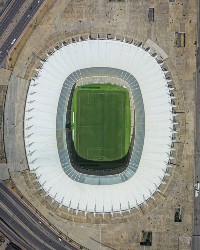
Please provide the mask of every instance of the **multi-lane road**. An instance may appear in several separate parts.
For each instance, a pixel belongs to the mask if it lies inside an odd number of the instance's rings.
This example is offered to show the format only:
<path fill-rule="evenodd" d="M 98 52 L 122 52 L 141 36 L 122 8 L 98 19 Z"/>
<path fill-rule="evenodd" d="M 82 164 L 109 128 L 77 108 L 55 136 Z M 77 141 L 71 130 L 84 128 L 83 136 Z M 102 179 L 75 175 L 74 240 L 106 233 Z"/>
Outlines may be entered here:
<path fill-rule="evenodd" d="M 59 250 L 74 249 L 80 249 L 81 246 L 70 240 L 70 244 L 67 239 L 61 239 L 57 233 L 44 221 L 28 207 L 16 196 L 0 181 L 0 230 L 12 241 L 17 244 L 23 249 L 27 250 L 32 249 Z M 28 7 L 22 15 L 20 20 L 16 23 L 13 30 L 9 31 L 9 25 L 13 20 L 14 18 L 19 12 L 25 2 L 20 0 L 12 0 L 0 18 L 0 36 L 3 37 L 6 32 L 10 32 L 6 39 L 0 47 L 0 65 L 6 58 L 8 53 L 12 47 L 16 44 L 17 40 L 20 36 L 32 18 L 38 10 L 45 0 L 32 0 L 27 1 Z"/>
<path fill-rule="evenodd" d="M 6 59 L 7 55 L 10 50 L 15 44 L 17 40 L 20 36 L 34 15 L 38 10 L 42 4 L 43 4 L 44 0 L 32 0 L 32 1 L 29 6 L 24 13 L 19 21 L 9 35 L 3 44 L 1 44 L 0 53 L 0 64 Z M 3 14 L 1 19 L 0 22 L 0 36 L 4 35 L 3 34 L 7 29 L 9 25 L 17 14 L 20 9 L 24 3 L 25 2 L 20 0 L 16 0 L 11 2 L 11 4 L 6 8 L 10 8 L 7 10 L 5 10 L 7 14 Z"/>
<path fill-rule="evenodd" d="M 24 3 L 23 1 L 19 0 L 12 0 L 10 4 L 9 4 L 4 12 L 0 18 L 0 36 L 2 36 L 2 35 L 6 30 L 8 26 L 12 22 L 13 18 L 17 13 L 20 9 Z"/>
<path fill-rule="evenodd" d="M 0 181 L 0 198 L 1 202 L 0 207 L 0 227 L 5 234 L 12 240 L 14 238 L 15 242 L 18 242 L 19 245 L 26 250 L 31 249 L 63 250 L 70 249 L 72 250 L 79 249 L 78 245 L 74 246 L 58 235 L 41 219 L 39 218 L 37 214 L 32 211 L 9 189 Z"/>
<path fill-rule="evenodd" d="M 15 244 L 19 246 L 23 249 L 28 249 L 26 250 L 33 249 L 30 245 L 26 243 L 23 239 L 12 230 L 9 225 L 7 225 L 1 218 L 0 220 L 0 230 L 2 233 L 3 231 L 5 235 L 9 236 L 10 241 L 11 241 Z"/>

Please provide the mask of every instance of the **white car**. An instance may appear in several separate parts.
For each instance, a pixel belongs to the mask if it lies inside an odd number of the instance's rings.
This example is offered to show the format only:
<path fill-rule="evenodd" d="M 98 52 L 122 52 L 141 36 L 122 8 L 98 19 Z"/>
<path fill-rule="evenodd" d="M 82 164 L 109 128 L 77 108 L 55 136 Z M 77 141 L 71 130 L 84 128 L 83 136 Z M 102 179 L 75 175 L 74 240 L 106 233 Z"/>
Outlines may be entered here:
<path fill-rule="evenodd" d="M 198 197 L 199 193 L 199 191 L 200 185 L 198 180 L 197 183 L 195 185 L 195 197 Z"/>
<path fill-rule="evenodd" d="M 13 45 L 15 43 L 16 39 L 13 39 L 11 43 Z"/>

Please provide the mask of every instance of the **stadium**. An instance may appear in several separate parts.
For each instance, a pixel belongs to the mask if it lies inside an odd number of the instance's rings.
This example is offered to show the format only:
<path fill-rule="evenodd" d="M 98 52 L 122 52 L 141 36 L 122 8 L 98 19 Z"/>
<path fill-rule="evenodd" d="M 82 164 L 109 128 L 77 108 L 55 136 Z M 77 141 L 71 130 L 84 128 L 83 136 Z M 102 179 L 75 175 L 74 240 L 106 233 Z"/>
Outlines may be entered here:
<path fill-rule="evenodd" d="M 54 48 L 54 50 L 45 60 L 41 60 L 41 66 L 36 69 L 37 73 L 31 78 L 26 101 L 24 123 L 24 137 L 27 159 L 30 171 L 35 174 L 42 190 L 54 201 L 67 208 L 77 212 L 100 214 L 111 213 L 109 214 L 128 212 L 153 198 L 154 194 L 159 191 L 168 170 L 172 158 L 173 144 L 176 139 L 176 129 L 174 125 L 176 118 L 172 82 L 162 57 L 151 48 L 131 41 L 114 39 L 102 39 L 89 37 L 85 39 L 72 39 L 70 43 L 63 41 L 62 46 Z"/>
<path fill-rule="evenodd" d="M 199 188 L 200 164 L 199 118 L 199 39 L 199 10 L 198 1 L 176 1 L 86 0 L 39 0 L 24 1 L 16 0 L 1 0 L 6 8 L 1 9 L 0 92 L 1 113 L 0 139 L 1 231 L 12 243 L 23 249 L 93 249 L 97 250 L 118 249 L 129 249 L 140 250 L 149 247 L 153 250 L 184 250 L 199 249 L 200 222 L 199 211 L 200 203 Z"/>
<path fill-rule="evenodd" d="M 149 247 L 153 250 L 199 250 L 200 225 L 199 220 L 200 203 L 199 188 L 200 167 L 199 112 L 199 75 L 199 1 L 191 0 L 148 1 L 114 0 L 32 0 L 28 1 L 12 0 L 2 0 L 1 10 L 0 91 L 0 153 L 1 217 L 0 230 L 10 242 L 10 246 L 15 244 L 22 249 L 65 249 L 106 250 L 110 249 L 123 250 L 131 249 L 138 250 Z"/>

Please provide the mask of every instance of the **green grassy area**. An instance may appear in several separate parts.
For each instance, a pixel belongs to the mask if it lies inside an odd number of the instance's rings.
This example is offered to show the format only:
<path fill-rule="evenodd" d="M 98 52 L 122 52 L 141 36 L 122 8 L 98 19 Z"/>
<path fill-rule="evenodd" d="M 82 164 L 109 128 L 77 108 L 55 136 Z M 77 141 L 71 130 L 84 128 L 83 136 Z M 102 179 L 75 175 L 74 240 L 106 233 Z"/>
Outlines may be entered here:
<path fill-rule="evenodd" d="M 111 161 L 120 159 L 127 154 L 130 144 L 131 119 L 129 95 L 128 91 L 124 88 L 119 86 L 108 84 L 89 84 L 83 86 L 77 87 L 74 91 L 72 103 L 72 113 L 71 118 L 72 132 L 75 149 L 78 155 L 84 159 L 96 161 Z"/>

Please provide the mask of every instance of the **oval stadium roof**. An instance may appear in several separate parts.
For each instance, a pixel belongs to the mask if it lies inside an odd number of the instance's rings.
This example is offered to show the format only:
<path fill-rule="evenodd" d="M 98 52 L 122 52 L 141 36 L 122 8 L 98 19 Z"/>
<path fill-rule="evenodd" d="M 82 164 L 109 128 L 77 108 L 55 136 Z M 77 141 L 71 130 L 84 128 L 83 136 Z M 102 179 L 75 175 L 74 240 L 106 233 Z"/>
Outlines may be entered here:
<path fill-rule="evenodd" d="M 142 48 L 129 43 L 113 40 L 88 40 L 69 44 L 58 49 L 50 56 L 46 60 L 38 71 L 38 76 L 31 80 L 26 103 L 24 123 L 24 137 L 28 164 L 31 171 L 34 171 L 41 186 L 54 200 L 70 208 L 87 212 L 101 213 L 112 212 L 119 212 L 133 208 L 143 203 L 153 195 L 158 189 L 165 175 L 169 160 L 172 140 L 171 138 L 173 131 L 173 118 L 171 102 L 167 80 L 161 66 L 157 63 L 156 59 Z M 69 177 L 62 168 L 58 152 L 56 136 L 56 121 L 57 109 L 60 95 L 64 82 L 69 75 L 78 70 L 93 67 L 103 67 L 119 69 L 128 72 L 135 77 L 140 87 L 144 105 L 145 119 L 145 135 L 143 149 L 138 168 L 134 175 L 126 181 L 117 184 L 109 185 L 92 185 L 80 182 Z"/>

